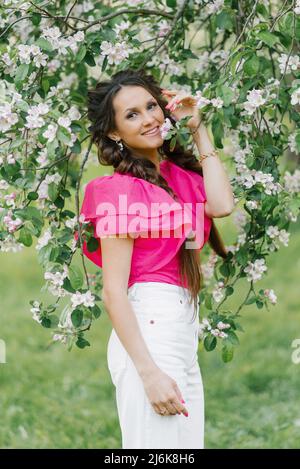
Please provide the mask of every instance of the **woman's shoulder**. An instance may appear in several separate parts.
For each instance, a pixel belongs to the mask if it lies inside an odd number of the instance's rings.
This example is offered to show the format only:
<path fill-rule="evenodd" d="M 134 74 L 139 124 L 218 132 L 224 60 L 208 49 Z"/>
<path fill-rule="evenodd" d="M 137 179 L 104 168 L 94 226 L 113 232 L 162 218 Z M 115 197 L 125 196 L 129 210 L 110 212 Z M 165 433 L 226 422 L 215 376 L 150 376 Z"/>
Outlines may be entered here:
<path fill-rule="evenodd" d="M 108 187 L 120 184 L 125 186 L 140 185 L 155 185 L 141 178 L 133 176 L 132 174 L 126 173 L 123 174 L 116 172 L 110 175 L 99 176 L 89 181 L 86 185 L 86 187 L 101 187 L 99 186 Z"/>
<path fill-rule="evenodd" d="M 117 199 L 119 195 L 127 195 L 129 201 L 133 203 L 136 202 L 152 203 L 150 202 L 162 201 L 173 202 L 173 200 L 167 192 L 159 186 L 143 179 L 134 176 L 130 174 L 123 174 L 115 172 L 111 175 L 100 176 L 93 179 L 88 182 L 85 187 L 85 198 L 91 198 L 95 201 L 100 199 L 110 201 Z"/>

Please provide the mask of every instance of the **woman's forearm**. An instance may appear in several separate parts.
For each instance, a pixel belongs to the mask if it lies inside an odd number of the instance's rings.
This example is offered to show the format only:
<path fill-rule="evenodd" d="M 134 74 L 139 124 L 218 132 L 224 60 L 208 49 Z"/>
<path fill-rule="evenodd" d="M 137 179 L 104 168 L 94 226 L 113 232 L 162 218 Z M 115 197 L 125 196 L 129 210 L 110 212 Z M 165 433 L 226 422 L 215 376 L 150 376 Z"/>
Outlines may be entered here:
<path fill-rule="evenodd" d="M 224 166 L 218 156 L 214 156 L 203 159 L 202 164 L 203 176 L 206 195 L 208 204 L 213 216 L 222 216 L 222 212 L 225 215 L 231 213 L 234 207 L 234 198 L 232 188 Z M 207 129 L 202 122 L 198 130 L 194 135 L 193 138 L 200 155 L 209 153 L 215 150 L 214 146 L 211 141 Z"/>
<path fill-rule="evenodd" d="M 131 358 L 140 376 L 143 379 L 159 369 L 153 360 L 147 347 L 140 330 L 138 322 L 126 293 L 118 293 L 114 292 L 110 295 L 106 293 L 102 296 L 105 307 L 116 333 L 127 352 Z"/>

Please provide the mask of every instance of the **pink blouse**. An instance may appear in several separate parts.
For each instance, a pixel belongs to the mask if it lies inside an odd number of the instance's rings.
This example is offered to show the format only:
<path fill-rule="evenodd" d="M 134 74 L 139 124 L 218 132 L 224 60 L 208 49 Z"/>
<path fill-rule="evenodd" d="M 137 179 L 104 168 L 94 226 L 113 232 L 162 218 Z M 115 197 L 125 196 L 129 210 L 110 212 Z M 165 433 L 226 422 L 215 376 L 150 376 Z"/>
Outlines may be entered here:
<path fill-rule="evenodd" d="M 204 204 L 206 200 L 203 177 L 192 171 L 181 168 L 169 160 L 163 160 L 160 164 L 160 172 L 176 195 L 175 199 L 159 186 L 128 174 L 115 173 L 109 176 L 98 177 L 90 181 L 86 186 L 84 198 L 80 213 L 85 215 L 85 220 L 91 221 L 94 228 L 94 237 L 99 238 L 109 235 L 122 234 L 125 238 L 129 233 L 134 239 L 134 243 L 128 287 L 137 282 L 163 282 L 187 287 L 186 278 L 182 284 L 179 274 L 179 249 L 192 230 L 195 235 L 197 243 L 190 246 L 200 250 L 208 240 L 212 223 L 212 219 L 206 216 L 204 210 Z M 83 252 L 97 266 L 102 267 L 101 245 L 99 240 L 99 246 L 95 252 L 89 252 L 85 241 L 83 245 Z M 78 233 L 74 236 L 77 240 Z"/>

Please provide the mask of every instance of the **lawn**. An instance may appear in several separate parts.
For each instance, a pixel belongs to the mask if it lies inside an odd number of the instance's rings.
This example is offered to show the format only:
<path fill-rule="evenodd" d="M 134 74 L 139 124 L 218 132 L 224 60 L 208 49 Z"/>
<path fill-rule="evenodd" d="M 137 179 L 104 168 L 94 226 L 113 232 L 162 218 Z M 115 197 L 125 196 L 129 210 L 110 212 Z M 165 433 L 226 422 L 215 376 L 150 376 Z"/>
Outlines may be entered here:
<path fill-rule="evenodd" d="M 1 305 L 0 339 L 6 342 L 7 364 L 0 364 L 0 448 L 121 448 L 121 439 L 114 397 L 114 388 L 111 382 L 106 361 L 106 349 L 111 327 L 108 317 L 105 313 L 94 324 L 92 330 L 87 337 L 92 345 L 82 350 L 75 348 L 69 353 L 60 343 L 47 348 L 51 334 L 31 319 L 29 300 L 42 298 L 40 290 L 43 284 L 43 272 L 36 258 L 36 251 L 34 247 L 25 249 L 20 254 L 1 253 L 0 291 Z M 293 364 L 291 358 L 293 340 L 300 337 L 299 305 L 300 251 L 300 226 L 293 224 L 290 243 L 268 259 L 268 276 L 256 284 L 257 288 L 273 288 L 278 298 L 277 306 L 270 305 L 270 311 L 257 309 L 252 305 L 245 307 L 241 322 L 245 330 L 240 336 L 240 343 L 233 361 L 227 364 L 222 363 L 219 351 L 207 352 L 199 349 L 199 361 L 203 376 L 206 400 L 206 448 L 300 448 L 300 365 Z M 229 217 L 219 221 L 226 243 L 230 243 L 233 231 L 232 223 Z M 230 300 L 229 305 L 237 306 L 241 297 L 246 291 L 248 281 L 244 280 Z M 87 260 L 89 272 L 95 272 L 94 266 Z"/>

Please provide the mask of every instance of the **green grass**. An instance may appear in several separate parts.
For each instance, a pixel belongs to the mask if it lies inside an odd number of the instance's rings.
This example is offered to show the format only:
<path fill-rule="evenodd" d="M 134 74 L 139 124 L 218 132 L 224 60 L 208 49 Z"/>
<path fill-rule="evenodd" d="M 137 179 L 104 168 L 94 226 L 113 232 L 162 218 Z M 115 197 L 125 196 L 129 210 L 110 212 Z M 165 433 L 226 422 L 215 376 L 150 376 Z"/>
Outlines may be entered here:
<path fill-rule="evenodd" d="M 17 254 L 1 253 L 1 265 L 0 284 L 1 306 L 0 337 L 6 342 L 7 354 L 7 364 L 0 364 L 0 448 L 121 448 L 121 442 L 114 393 L 106 361 L 106 349 L 111 326 L 106 314 L 96 321 L 87 337 L 92 345 L 82 350 L 75 348 L 69 353 L 60 343 L 46 348 L 51 334 L 31 319 L 29 299 L 41 299 L 40 289 L 43 284 L 43 272 L 36 259 L 36 252 L 33 247 Z M 300 448 L 300 367 L 291 362 L 292 340 L 300 337 L 299 309 L 300 226 L 293 225 L 289 247 L 284 247 L 268 259 L 268 275 L 264 280 L 255 284 L 256 288 L 274 288 L 278 298 L 278 304 L 270 307 L 270 311 L 258 310 L 252 305 L 245 307 L 241 322 L 247 333 L 240 333 L 240 345 L 236 350 L 234 360 L 228 364 L 223 364 L 219 351 L 207 352 L 199 350 L 199 361 L 205 386 L 206 420 L 205 442 L 207 448 Z M 229 243 L 234 230 L 229 219 L 218 220 L 224 240 Z M 249 284 L 245 281 L 236 290 L 228 305 L 236 307 Z M 89 271 L 94 271 L 94 266 L 87 260 Z"/>

